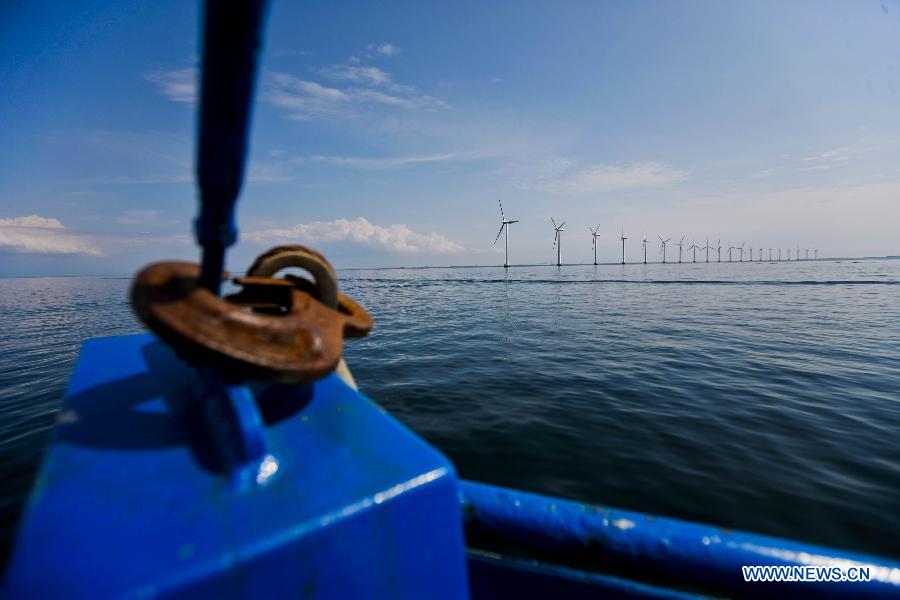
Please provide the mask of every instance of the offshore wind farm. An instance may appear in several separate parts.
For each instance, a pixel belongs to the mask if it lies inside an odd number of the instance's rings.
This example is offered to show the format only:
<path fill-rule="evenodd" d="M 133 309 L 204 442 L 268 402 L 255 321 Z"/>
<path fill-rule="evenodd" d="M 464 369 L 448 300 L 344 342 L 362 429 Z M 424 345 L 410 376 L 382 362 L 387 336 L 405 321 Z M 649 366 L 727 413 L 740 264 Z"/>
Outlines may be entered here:
<path fill-rule="evenodd" d="M 764 248 L 760 246 L 754 255 L 754 245 L 746 242 L 726 242 L 728 246 L 723 246 L 721 237 L 717 238 L 715 245 L 711 245 L 709 235 L 705 235 L 705 246 L 698 245 L 696 236 L 692 236 L 690 245 L 685 248 L 686 234 L 681 235 L 678 242 L 671 243 L 678 236 L 666 236 L 657 233 L 659 244 L 656 257 L 648 257 L 648 240 L 646 234 L 641 237 L 641 260 L 630 263 L 626 260 L 628 237 L 625 233 L 625 226 L 620 224 L 618 233 L 608 237 L 600 231 L 604 223 L 599 223 L 595 226 L 588 224 L 587 229 L 591 244 L 591 255 L 586 256 L 583 262 L 576 258 L 567 263 L 562 259 L 562 232 L 566 231 L 567 220 L 559 223 L 551 215 L 550 219 L 553 230 L 551 248 L 553 255 L 552 260 L 542 264 L 554 265 L 558 267 L 591 264 L 598 266 L 602 264 L 673 264 L 698 263 L 698 251 L 702 253 L 700 263 L 723 263 L 722 250 L 727 250 L 726 263 L 752 263 L 807 262 L 819 260 L 819 248 L 805 247 L 802 259 L 800 245 L 796 243 L 793 255 L 790 244 L 768 249 L 768 259 L 764 260 Z M 503 208 L 502 201 L 498 200 L 500 216 L 500 228 L 491 245 L 496 245 L 501 236 L 505 233 L 504 253 L 505 259 L 502 266 L 507 269 L 514 266 L 510 261 L 509 231 L 510 225 L 521 221 L 508 219 Z M 598 253 L 605 239 L 615 240 L 619 247 L 619 260 L 599 261 Z M 670 244 L 678 247 L 677 263 L 667 260 L 667 249 Z M 782 247 L 786 250 L 786 260 L 782 259 Z M 537 266 L 542 263 L 524 264 L 518 266 Z M 689 261 L 684 260 L 685 249 L 689 254 Z M 710 250 L 715 252 L 713 260 L 710 260 Z M 745 262 L 745 251 L 748 258 Z M 778 252 L 773 256 L 773 250 Z M 809 258 L 812 250 L 813 257 Z"/>

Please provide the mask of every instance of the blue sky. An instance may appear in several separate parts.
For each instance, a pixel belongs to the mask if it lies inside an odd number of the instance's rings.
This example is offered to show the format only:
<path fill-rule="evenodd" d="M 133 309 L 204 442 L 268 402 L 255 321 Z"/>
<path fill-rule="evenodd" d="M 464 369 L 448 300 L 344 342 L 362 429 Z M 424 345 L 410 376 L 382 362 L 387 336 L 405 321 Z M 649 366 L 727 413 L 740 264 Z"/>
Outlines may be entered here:
<path fill-rule="evenodd" d="M 498 198 L 512 218 L 511 253 L 514 264 L 551 261 L 552 217 L 569 222 L 563 240 L 564 261 L 591 261 L 590 227 L 600 226 L 600 260 L 617 260 L 621 226 L 629 237 L 629 255 L 638 258 L 641 236 L 692 237 L 760 247 L 819 247 L 823 255 L 900 255 L 900 2 L 599 2 L 305 3 L 274 0 L 270 12 L 255 109 L 248 176 L 239 208 L 240 242 L 229 255 L 229 267 L 241 271 L 255 255 L 276 243 L 306 242 L 324 251 L 338 267 L 503 263 L 502 245 L 491 245 L 499 227 Z M 197 203 L 192 175 L 200 6 L 185 2 L 33 2 L 0 7 L 0 142 L 0 275 L 129 274 L 152 259 L 197 257 L 190 230 Z"/>

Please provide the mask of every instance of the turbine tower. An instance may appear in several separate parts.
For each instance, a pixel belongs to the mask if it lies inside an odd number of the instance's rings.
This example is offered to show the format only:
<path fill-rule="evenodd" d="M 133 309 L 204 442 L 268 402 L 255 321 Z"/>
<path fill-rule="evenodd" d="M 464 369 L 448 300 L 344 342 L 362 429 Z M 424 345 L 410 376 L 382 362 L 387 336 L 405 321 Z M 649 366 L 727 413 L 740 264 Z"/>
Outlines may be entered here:
<path fill-rule="evenodd" d="M 686 236 L 683 236 L 680 241 L 676 244 L 679 248 L 679 258 L 678 262 L 681 263 L 682 261 L 682 250 L 683 242 Z"/>
<path fill-rule="evenodd" d="M 753 260 L 753 249 L 752 244 L 749 248 L 749 261 L 752 262 Z"/>
<path fill-rule="evenodd" d="M 706 251 L 706 261 L 704 262 L 708 263 L 709 261 L 709 252 L 710 248 L 709 243 L 709 239 L 707 236 L 706 245 L 703 249 Z"/>
<path fill-rule="evenodd" d="M 595 267 L 598 264 L 597 259 L 597 243 L 598 231 L 601 225 L 597 224 L 599 225 L 593 230 L 589 230 L 592 236 L 594 259 L 594 263 Z"/>
<path fill-rule="evenodd" d="M 627 238 L 624 234 L 624 227 L 622 227 L 620 235 L 620 237 L 622 245 L 622 262 L 621 264 L 625 265 L 625 241 Z"/>
<path fill-rule="evenodd" d="M 665 239 L 665 240 L 660 236 L 658 236 L 661 242 L 662 261 L 664 265 L 666 262 L 666 245 L 670 240 L 671 242 L 671 238 Z"/>
<path fill-rule="evenodd" d="M 759 262 L 760 262 L 764 259 L 762 259 L 764 249 L 763 248 L 759 248 L 758 261 Z"/>
<path fill-rule="evenodd" d="M 814 260 L 817 260 L 818 254 L 818 249 L 814 249 Z"/>
<path fill-rule="evenodd" d="M 693 257 L 692 262 L 696 264 L 696 250 L 700 247 L 696 245 L 695 241 L 696 240 L 692 238 L 692 245 L 688 249 L 693 251 Z"/>
<path fill-rule="evenodd" d="M 520 221 L 514 220 L 508 220 L 505 216 L 502 206 L 502 202 L 498 199 L 498 203 L 500 207 L 501 219 L 501 227 L 493 243 L 496 244 L 497 241 L 502 233 L 506 230 L 505 245 L 505 260 L 504 267 L 508 269 L 510 265 L 509 258 L 509 250 L 508 246 L 509 240 L 509 225 Z"/>
<path fill-rule="evenodd" d="M 648 241 L 645 235 L 643 237 L 643 250 L 644 258 L 643 263 L 647 265 L 647 247 Z"/>
<path fill-rule="evenodd" d="M 732 251 L 736 248 L 733 246 L 729 246 L 728 251 L 728 262 L 732 262 Z"/>
<path fill-rule="evenodd" d="M 564 221 L 559 225 L 557 226 L 554 219 L 551 216 L 551 221 L 553 224 L 555 233 L 554 236 L 554 241 L 553 245 L 557 251 L 557 266 L 561 266 L 561 232 L 565 230 L 564 226 L 566 222 Z"/>
<path fill-rule="evenodd" d="M 805 251 L 805 258 L 803 259 L 808 260 L 809 258 L 809 248 L 806 248 Z"/>
<path fill-rule="evenodd" d="M 773 261 L 772 260 L 772 248 L 770 248 L 768 249 L 769 255 L 769 262 Z"/>
<path fill-rule="evenodd" d="M 717 253 L 717 262 L 721 262 L 721 253 L 722 247 L 720 238 L 717 242 L 717 247 L 716 245 Z"/>
<path fill-rule="evenodd" d="M 778 261 L 781 261 L 782 259 L 782 257 L 781 248 L 778 248 Z"/>
<path fill-rule="evenodd" d="M 744 246 L 745 248 L 746 243 L 742 243 L 742 245 L 738 248 L 740 252 L 740 255 L 739 262 L 742 262 L 743 260 Z"/>
<path fill-rule="evenodd" d="M 791 249 L 789 248 L 787 248 L 787 261 L 791 261 Z"/>
<path fill-rule="evenodd" d="M 795 261 L 796 260 L 800 261 L 800 248 L 798 244 L 796 247 Z"/>

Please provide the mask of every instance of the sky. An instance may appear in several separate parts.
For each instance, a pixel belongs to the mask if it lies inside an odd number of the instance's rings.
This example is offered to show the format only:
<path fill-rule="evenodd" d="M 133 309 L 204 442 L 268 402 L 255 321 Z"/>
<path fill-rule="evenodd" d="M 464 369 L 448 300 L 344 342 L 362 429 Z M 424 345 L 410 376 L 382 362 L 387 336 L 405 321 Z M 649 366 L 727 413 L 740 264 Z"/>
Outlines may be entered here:
<path fill-rule="evenodd" d="M 764 248 L 820 248 L 820 256 L 900 255 L 900 1 L 614 2 L 298 2 L 274 0 L 269 11 L 254 108 L 247 175 L 238 209 L 240 239 L 228 256 L 228 268 L 242 272 L 268 246 L 301 242 L 323 251 L 338 268 L 503 264 L 498 199 L 511 219 L 510 252 L 513 264 L 555 262 L 551 218 L 567 222 L 562 244 L 563 262 L 592 262 L 590 229 L 598 227 L 598 259 L 620 260 L 620 230 L 625 229 L 627 259 L 641 259 L 641 238 L 649 238 L 648 259 L 659 260 L 659 237 Z M 179 1 L 58 2 L 6 1 L 0 7 L 0 276 L 67 275 L 129 275 L 148 262 L 166 259 L 198 260 L 190 226 L 198 206 L 193 174 L 201 4 Z"/>

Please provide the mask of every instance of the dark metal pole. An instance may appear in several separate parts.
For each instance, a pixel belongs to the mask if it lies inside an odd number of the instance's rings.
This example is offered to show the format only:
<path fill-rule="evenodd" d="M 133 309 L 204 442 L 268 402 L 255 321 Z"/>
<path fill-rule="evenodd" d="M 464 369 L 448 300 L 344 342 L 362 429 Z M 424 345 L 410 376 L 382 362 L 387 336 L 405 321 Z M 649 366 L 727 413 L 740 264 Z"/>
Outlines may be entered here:
<path fill-rule="evenodd" d="M 220 289 L 226 249 L 236 241 L 238 234 L 233 214 L 244 176 L 252 99 L 263 24 L 267 0 L 207 0 L 205 8 L 205 22 L 197 162 L 196 166 L 201 210 L 195 221 L 195 235 L 203 250 L 200 285 L 217 294 Z"/>

